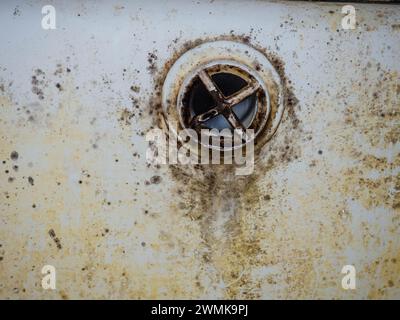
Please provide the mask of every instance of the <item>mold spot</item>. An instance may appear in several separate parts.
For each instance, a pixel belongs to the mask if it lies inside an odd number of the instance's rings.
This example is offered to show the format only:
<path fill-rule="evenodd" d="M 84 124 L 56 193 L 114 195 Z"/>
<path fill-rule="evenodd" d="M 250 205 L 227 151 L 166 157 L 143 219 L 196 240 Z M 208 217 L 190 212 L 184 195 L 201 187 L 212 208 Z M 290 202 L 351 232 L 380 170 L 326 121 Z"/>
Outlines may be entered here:
<path fill-rule="evenodd" d="M 156 175 L 154 177 L 153 175 L 150 179 L 150 183 L 153 184 L 159 184 L 162 180 L 162 178 L 160 176 Z"/>
<path fill-rule="evenodd" d="M 52 238 L 56 245 L 58 249 L 62 249 L 61 241 L 60 240 L 56 235 L 55 231 L 52 229 L 51 228 L 48 232 L 49 236 Z"/>
<path fill-rule="evenodd" d="M 30 176 L 29 175 L 28 180 L 29 183 L 32 187 L 34 184 L 34 179 Z"/>
<path fill-rule="evenodd" d="M 148 59 L 147 59 L 149 66 L 148 64 L 147 70 L 148 70 L 150 74 L 154 74 L 157 70 L 156 62 L 157 58 L 157 56 L 155 52 L 151 52 L 149 53 L 148 54 Z"/>
<path fill-rule="evenodd" d="M 45 85 L 45 73 L 40 69 L 36 69 L 34 75 L 33 75 L 31 80 L 32 88 L 32 92 L 36 95 L 37 95 L 40 100 L 43 100 L 44 98 L 44 93 L 43 89 Z"/>
<path fill-rule="evenodd" d="M 21 14 L 21 10 L 20 12 L 19 6 L 17 6 L 14 8 L 13 15 L 14 16 L 20 16 Z"/>
<path fill-rule="evenodd" d="M 18 160 L 19 156 L 18 152 L 14 151 L 12 151 L 10 155 L 10 158 L 14 161 Z"/>
<path fill-rule="evenodd" d="M 119 120 L 124 124 L 127 125 L 131 125 L 131 120 L 135 115 L 135 113 L 133 111 L 129 110 L 126 108 L 124 108 L 121 113 Z"/>

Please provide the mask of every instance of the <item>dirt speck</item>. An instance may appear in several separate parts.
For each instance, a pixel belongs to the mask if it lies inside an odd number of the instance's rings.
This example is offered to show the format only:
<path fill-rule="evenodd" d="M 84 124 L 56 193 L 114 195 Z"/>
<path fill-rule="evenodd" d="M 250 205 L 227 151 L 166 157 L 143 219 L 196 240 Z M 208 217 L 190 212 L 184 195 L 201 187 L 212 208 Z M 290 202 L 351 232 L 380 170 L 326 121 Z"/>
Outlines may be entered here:
<path fill-rule="evenodd" d="M 34 179 L 30 176 L 29 175 L 28 180 L 29 184 L 33 186 L 34 184 Z"/>
<path fill-rule="evenodd" d="M 162 180 L 162 178 L 160 176 L 156 175 L 154 177 L 153 175 L 150 179 L 150 183 L 153 184 L 159 184 Z"/>
<path fill-rule="evenodd" d="M 61 241 L 60 240 L 56 235 L 55 231 L 52 229 L 51 228 L 48 232 L 49 236 L 52 238 L 56 245 L 58 249 L 62 249 Z"/>
<path fill-rule="evenodd" d="M 148 64 L 147 70 L 148 70 L 150 74 L 154 74 L 157 70 L 156 59 L 157 61 L 157 56 L 155 52 L 151 52 L 149 53 L 148 54 L 148 59 L 147 59 L 149 66 Z"/>
<path fill-rule="evenodd" d="M 12 151 L 10 155 L 10 158 L 14 161 L 18 160 L 19 156 L 18 152 L 14 151 Z"/>
<path fill-rule="evenodd" d="M 45 81 L 45 73 L 40 69 L 36 69 L 33 76 L 32 77 L 31 81 L 32 87 L 32 89 L 31 89 L 34 94 L 38 96 L 39 100 L 43 100 L 44 98 L 44 91 L 43 91 L 46 84 Z"/>
<path fill-rule="evenodd" d="M 140 87 L 138 86 L 133 85 L 133 86 L 130 87 L 130 88 L 133 92 L 138 93 L 140 92 Z"/>
<path fill-rule="evenodd" d="M 135 114 L 134 112 L 126 108 L 124 108 L 121 112 L 120 116 L 119 121 L 126 125 L 131 125 L 131 119 L 134 118 Z"/>
<path fill-rule="evenodd" d="M 20 16 L 21 14 L 21 12 L 18 6 L 16 6 L 13 12 L 13 16 Z"/>
<path fill-rule="evenodd" d="M 400 24 L 393 24 L 392 27 L 393 30 L 396 31 L 400 31 Z"/>

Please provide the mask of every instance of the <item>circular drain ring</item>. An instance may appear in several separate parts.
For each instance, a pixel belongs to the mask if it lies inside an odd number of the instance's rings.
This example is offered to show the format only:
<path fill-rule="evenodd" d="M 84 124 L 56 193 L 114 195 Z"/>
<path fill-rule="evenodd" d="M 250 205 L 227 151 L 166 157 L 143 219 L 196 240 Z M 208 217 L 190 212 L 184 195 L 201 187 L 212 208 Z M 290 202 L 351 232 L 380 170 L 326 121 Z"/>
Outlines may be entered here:
<path fill-rule="evenodd" d="M 233 111 L 233 107 L 251 95 L 256 94 L 258 100 L 255 109 L 249 128 L 254 129 L 254 136 L 251 138 L 244 135 L 243 139 L 239 144 L 234 144 L 233 148 L 239 148 L 246 144 L 256 137 L 263 129 L 270 113 L 270 101 L 268 91 L 264 83 L 255 71 L 242 64 L 232 60 L 217 60 L 198 67 L 190 74 L 185 79 L 179 91 L 177 103 L 180 125 L 184 128 L 196 129 L 193 123 L 203 118 L 211 113 L 212 118 L 218 115 L 223 115 L 229 123 L 235 129 L 247 129 Z M 200 78 L 203 83 L 206 87 L 209 93 L 217 95 L 216 100 L 221 100 L 221 105 L 215 107 L 200 115 L 195 116 L 188 121 L 185 116 L 188 107 L 184 104 L 185 96 L 190 85 L 196 78 Z M 228 97 L 224 97 L 211 78 L 213 67 L 217 67 L 219 73 L 223 71 L 231 70 L 231 72 L 240 74 L 242 79 L 247 79 L 247 86 Z M 221 145 L 216 145 L 206 144 L 207 148 L 221 149 Z M 213 136 L 213 132 L 209 132 L 207 136 Z M 192 141 L 197 142 L 196 136 Z M 230 150 L 226 146 L 223 150 Z"/>
<path fill-rule="evenodd" d="M 230 41 L 217 41 L 204 43 L 184 53 L 181 57 L 177 59 L 169 71 L 164 82 L 162 90 L 162 107 L 167 125 L 172 133 L 181 139 L 176 129 L 180 130 L 188 128 L 182 120 L 182 103 L 183 93 L 186 89 L 191 79 L 203 69 L 207 68 L 221 62 L 229 65 L 233 65 L 255 77 L 263 90 L 267 99 L 267 107 L 263 115 L 266 122 L 258 132 L 255 132 L 256 144 L 262 145 L 272 137 L 278 126 L 282 116 L 284 108 L 283 99 L 283 87 L 281 78 L 266 56 L 254 48 L 244 44 Z M 215 146 L 209 145 L 206 147 L 220 149 L 220 146 Z M 263 134 L 259 134 L 262 130 Z"/>

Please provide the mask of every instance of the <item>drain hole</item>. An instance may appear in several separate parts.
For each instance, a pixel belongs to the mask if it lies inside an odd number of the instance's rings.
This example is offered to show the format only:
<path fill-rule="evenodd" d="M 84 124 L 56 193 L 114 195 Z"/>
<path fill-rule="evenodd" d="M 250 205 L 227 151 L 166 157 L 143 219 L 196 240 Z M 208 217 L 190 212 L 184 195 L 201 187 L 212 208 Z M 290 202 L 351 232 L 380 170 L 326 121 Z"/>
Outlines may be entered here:
<path fill-rule="evenodd" d="M 227 97 L 235 93 L 246 86 L 248 84 L 245 80 L 238 76 L 233 74 L 227 73 L 218 73 L 211 76 L 214 82 L 218 87 L 224 95 L 226 97 Z"/>
<path fill-rule="evenodd" d="M 197 77 L 193 82 L 191 88 L 187 91 L 187 95 L 185 101 L 190 114 L 190 118 L 203 114 L 210 110 L 216 106 L 216 102 L 201 80 Z M 224 72 L 211 75 L 211 78 L 215 84 L 224 96 L 228 97 L 238 92 L 247 86 L 247 82 L 239 76 L 229 73 Z M 253 93 L 231 108 L 232 110 L 243 125 L 246 128 L 250 126 L 257 110 L 257 100 L 256 93 Z M 203 126 L 208 128 L 221 130 L 227 128 L 234 129 L 224 116 L 218 115 L 204 122 Z"/>
<path fill-rule="evenodd" d="M 206 112 L 212 108 L 215 104 L 214 100 L 209 92 L 205 87 L 199 78 L 196 78 L 192 86 L 188 91 L 188 106 L 192 117 L 193 116 L 198 115 Z"/>

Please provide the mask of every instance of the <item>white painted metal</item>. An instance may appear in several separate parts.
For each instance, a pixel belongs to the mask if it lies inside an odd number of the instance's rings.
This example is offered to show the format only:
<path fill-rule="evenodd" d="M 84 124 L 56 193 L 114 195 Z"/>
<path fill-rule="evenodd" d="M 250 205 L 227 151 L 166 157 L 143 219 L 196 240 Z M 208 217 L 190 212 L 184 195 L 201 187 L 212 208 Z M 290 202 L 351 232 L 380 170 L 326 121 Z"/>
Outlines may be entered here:
<path fill-rule="evenodd" d="M 254 1 L 175 1 L 50 1 L 56 10 L 57 30 L 42 30 L 42 1 L 1 1 L 0 8 L 0 258 L 0 298 L 250 298 L 340 298 L 400 298 L 400 185 L 399 98 L 400 6 L 355 4 L 358 25 L 355 30 L 342 30 L 342 4 Z M 147 145 L 144 135 L 153 125 L 158 110 L 153 96 L 159 77 L 187 46 L 186 41 L 211 41 L 222 37 L 260 47 L 284 63 L 284 75 L 299 103 L 286 109 L 277 132 L 265 147 L 253 175 L 238 178 L 224 168 L 191 169 L 194 175 L 184 176 L 187 170 L 169 166 L 147 167 L 145 160 Z M 41 268 L 47 264 L 54 265 L 57 271 L 57 290 L 43 290 Z M 357 271 L 356 290 L 344 290 L 341 285 L 343 265 L 354 265 Z M 18 152 L 18 159 L 9 158 L 13 151 Z"/>

